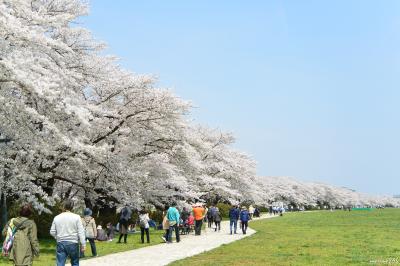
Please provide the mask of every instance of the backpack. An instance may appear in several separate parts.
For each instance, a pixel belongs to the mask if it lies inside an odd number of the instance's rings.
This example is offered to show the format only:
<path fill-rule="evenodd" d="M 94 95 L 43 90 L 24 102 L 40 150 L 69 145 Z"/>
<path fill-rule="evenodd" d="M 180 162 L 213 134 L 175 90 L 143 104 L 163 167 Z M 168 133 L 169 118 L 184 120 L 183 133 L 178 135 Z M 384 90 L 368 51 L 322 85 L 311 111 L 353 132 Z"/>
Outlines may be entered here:
<path fill-rule="evenodd" d="M 22 222 L 16 226 L 15 227 L 13 223 L 14 219 L 11 219 L 8 225 L 7 234 L 5 239 L 3 243 L 2 250 L 2 255 L 5 256 L 9 256 L 9 254 L 12 248 L 14 242 L 15 236 L 15 235 L 20 227 L 28 220 L 26 220 Z M 13 226 L 10 225 L 12 224 Z"/>
<path fill-rule="evenodd" d="M 139 223 L 140 227 L 145 228 L 148 223 L 147 220 L 147 216 L 145 215 L 141 215 L 139 221 Z"/>
<path fill-rule="evenodd" d="M 90 228 L 90 230 L 87 229 L 88 226 L 94 218 L 92 218 L 88 221 L 85 220 L 85 227 L 84 225 L 85 237 L 88 238 L 94 238 L 93 232 Z"/>

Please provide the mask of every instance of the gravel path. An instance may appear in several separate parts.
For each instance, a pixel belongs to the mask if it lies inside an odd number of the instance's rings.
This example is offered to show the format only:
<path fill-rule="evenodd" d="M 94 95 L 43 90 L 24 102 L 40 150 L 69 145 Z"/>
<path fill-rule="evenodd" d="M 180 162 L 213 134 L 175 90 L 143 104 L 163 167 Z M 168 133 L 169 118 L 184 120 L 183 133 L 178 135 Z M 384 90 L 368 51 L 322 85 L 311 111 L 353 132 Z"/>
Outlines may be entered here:
<path fill-rule="evenodd" d="M 160 265 L 166 265 L 174 261 L 189 257 L 216 248 L 220 246 L 249 236 L 255 233 L 255 230 L 248 228 L 247 234 L 243 235 L 239 229 L 237 235 L 229 235 L 229 221 L 223 221 L 221 224 L 221 232 L 215 232 L 209 229 L 203 230 L 201 236 L 194 236 L 193 234 L 186 236 L 181 236 L 181 240 L 179 243 L 165 244 L 161 244 L 129 251 L 117 253 L 86 260 L 80 262 L 80 265 L 85 266 L 114 266 L 151 265 L 151 266 Z M 258 219 L 271 218 L 269 215 L 264 215 Z"/>

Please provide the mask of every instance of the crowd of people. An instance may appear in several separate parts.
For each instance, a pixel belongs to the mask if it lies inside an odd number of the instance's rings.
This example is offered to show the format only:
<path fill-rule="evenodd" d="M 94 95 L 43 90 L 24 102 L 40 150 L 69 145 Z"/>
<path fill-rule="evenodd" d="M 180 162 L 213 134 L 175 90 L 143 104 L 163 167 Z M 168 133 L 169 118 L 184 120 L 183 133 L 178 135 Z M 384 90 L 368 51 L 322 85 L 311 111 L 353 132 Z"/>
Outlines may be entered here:
<path fill-rule="evenodd" d="M 121 209 L 118 223 L 115 227 L 111 222 L 106 225 L 106 231 L 101 225 L 97 225 L 91 209 L 85 207 L 82 217 L 72 211 L 74 206 L 72 201 L 65 201 L 63 205 L 63 212 L 54 217 L 50 230 L 50 235 L 56 239 L 56 266 L 64 266 L 69 257 L 71 261 L 71 266 L 79 266 L 79 259 L 85 256 L 86 246 L 89 242 L 92 256 L 97 256 L 96 241 L 112 241 L 115 236 L 115 231 L 119 231 L 119 237 L 117 243 L 127 243 L 128 233 L 132 232 L 132 224 L 129 224 L 133 212 L 129 206 L 125 206 Z M 208 208 L 203 203 L 197 203 L 189 207 L 184 207 L 180 212 L 176 203 L 172 203 L 163 211 L 163 220 L 159 228 L 166 231 L 162 238 L 166 243 L 171 244 L 175 234 L 175 242 L 180 242 L 180 235 L 194 232 L 195 237 L 201 235 L 203 222 L 207 223 L 206 227 L 218 233 L 221 229 L 222 214 L 218 207 L 213 205 Z M 31 205 L 26 205 L 21 208 L 19 216 L 10 220 L 2 232 L 6 237 L 6 242 L 12 244 L 9 250 L 3 246 L 3 255 L 8 255 L 15 265 L 32 265 L 34 256 L 39 256 L 39 243 L 37 237 L 37 230 L 35 222 L 30 218 L 32 211 Z M 231 206 L 228 214 L 230 231 L 230 235 L 238 233 L 238 222 L 241 232 L 246 235 L 249 220 L 260 215 L 259 209 L 250 205 L 248 209 L 244 206 Z M 146 210 L 142 209 L 138 214 L 138 218 L 135 222 L 140 228 L 141 243 L 150 243 L 150 227 L 157 227 Z"/>
<path fill-rule="evenodd" d="M 269 206 L 269 214 L 272 215 L 278 215 L 283 216 L 283 215 L 285 212 L 285 208 L 282 206 Z"/>

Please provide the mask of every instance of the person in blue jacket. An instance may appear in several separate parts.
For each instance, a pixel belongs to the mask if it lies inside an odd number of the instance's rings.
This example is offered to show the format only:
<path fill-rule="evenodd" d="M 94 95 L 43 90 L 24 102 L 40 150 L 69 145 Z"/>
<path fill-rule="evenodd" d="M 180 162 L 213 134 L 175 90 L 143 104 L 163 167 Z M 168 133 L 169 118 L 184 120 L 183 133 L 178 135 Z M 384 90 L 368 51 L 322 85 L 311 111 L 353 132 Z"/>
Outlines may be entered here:
<path fill-rule="evenodd" d="M 180 216 L 179 212 L 176 208 L 176 203 L 172 203 L 167 212 L 167 218 L 169 222 L 168 242 L 168 243 L 172 243 L 172 233 L 173 229 L 175 231 L 176 241 L 176 242 L 180 242 L 179 226 L 180 220 Z"/>
<path fill-rule="evenodd" d="M 250 215 L 245 206 L 243 206 L 241 212 L 240 211 L 240 216 L 241 226 L 243 234 L 246 234 L 246 231 L 248 226 L 248 222 L 250 219 Z"/>
<path fill-rule="evenodd" d="M 230 228 L 230 233 L 232 236 L 232 227 L 234 227 L 234 234 L 237 234 L 237 223 L 239 219 L 240 210 L 239 209 L 237 206 L 232 206 L 230 210 L 229 210 Z"/>

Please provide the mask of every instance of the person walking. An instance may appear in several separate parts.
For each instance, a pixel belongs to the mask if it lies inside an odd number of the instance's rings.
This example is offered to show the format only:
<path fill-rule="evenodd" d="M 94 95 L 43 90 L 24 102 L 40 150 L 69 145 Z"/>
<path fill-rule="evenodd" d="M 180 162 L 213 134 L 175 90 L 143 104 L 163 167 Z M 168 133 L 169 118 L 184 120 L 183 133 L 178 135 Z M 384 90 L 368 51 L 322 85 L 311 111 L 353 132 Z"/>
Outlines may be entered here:
<path fill-rule="evenodd" d="M 120 235 L 119 239 L 117 243 L 121 243 L 121 240 L 123 236 L 125 245 L 127 243 L 128 227 L 128 223 L 130 219 L 132 214 L 132 210 L 126 205 L 121 211 L 121 214 L 119 222 L 119 229 Z"/>
<path fill-rule="evenodd" d="M 165 211 L 163 213 L 163 217 L 162 226 L 164 231 L 165 229 L 165 235 L 161 238 L 167 243 L 168 243 L 169 229 L 169 223 L 168 219 L 167 212 L 169 208 L 168 204 L 166 207 L 165 205 Z"/>
<path fill-rule="evenodd" d="M 63 212 L 54 218 L 51 226 L 50 233 L 57 241 L 56 250 L 56 266 L 65 266 L 66 261 L 69 256 L 71 262 L 71 266 L 79 266 L 79 243 L 81 244 L 80 251 L 84 253 L 86 246 L 86 240 L 85 233 L 81 219 L 79 215 L 72 213 L 73 207 L 73 201 L 68 200 L 63 203 Z"/>
<path fill-rule="evenodd" d="M 205 210 L 202 206 L 201 203 L 197 203 L 193 206 L 193 210 L 195 221 L 195 235 L 201 235 L 201 230 L 203 219 L 205 215 Z"/>
<path fill-rule="evenodd" d="M 150 227 L 149 224 L 150 219 L 148 214 L 145 209 L 143 209 L 140 211 L 139 218 L 139 224 L 141 232 L 141 239 L 142 245 L 144 242 L 144 233 L 146 233 L 147 244 L 148 243 L 150 243 L 149 228 Z"/>
<path fill-rule="evenodd" d="M 86 241 L 89 241 L 91 249 L 92 255 L 93 257 L 97 256 L 97 252 L 96 247 L 95 240 L 97 237 L 97 229 L 96 225 L 95 220 L 92 216 L 92 210 L 89 208 L 85 208 L 83 212 L 84 216 L 82 219 L 82 223 L 84 228 Z M 84 257 L 86 255 L 82 251 L 80 257 Z"/>
<path fill-rule="evenodd" d="M 14 241 L 9 254 L 9 260 L 13 261 L 13 265 L 22 265 L 31 266 L 33 262 L 33 258 L 39 256 L 39 244 L 37 236 L 37 228 L 35 222 L 29 218 L 32 213 L 32 209 L 30 205 L 25 205 L 20 208 L 19 216 L 10 220 L 7 225 L 3 230 L 3 235 L 10 238 L 14 230 L 15 232 L 14 237 Z"/>
<path fill-rule="evenodd" d="M 237 223 L 239 219 L 240 213 L 240 211 L 238 207 L 233 205 L 229 211 L 230 227 L 230 233 L 232 236 L 232 226 L 234 230 L 234 234 L 237 234 Z"/>
<path fill-rule="evenodd" d="M 247 229 L 248 225 L 248 220 L 249 222 L 250 218 L 249 212 L 248 212 L 246 207 L 244 205 L 240 214 L 241 227 L 243 234 L 246 234 Z"/>
<path fill-rule="evenodd" d="M 221 227 L 221 222 L 222 218 L 218 207 L 215 207 L 214 211 L 213 220 L 215 223 L 215 231 L 220 231 Z"/>
<path fill-rule="evenodd" d="M 282 216 L 283 216 L 284 211 L 285 213 L 285 209 L 282 205 L 280 208 L 279 206 L 279 215 Z"/>
<path fill-rule="evenodd" d="M 206 216 L 208 224 L 208 228 L 211 228 L 213 223 L 213 216 L 214 212 L 214 208 L 211 204 L 210 209 L 209 207 L 206 211 Z"/>
<path fill-rule="evenodd" d="M 254 211 L 255 210 L 253 206 L 251 205 L 250 204 L 249 208 L 248 212 L 249 210 L 250 219 L 253 219 Z"/>
<path fill-rule="evenodd" d="M 169 224 L 168 241 L 167 243 L 172 243 L 172 233 L 173 229 L 175 231 L 176 241 L 176 242 L 180 242 L 179 224 L 180 220 L 180 216 L 179 212 L 176 208 L 176 203 L 172 203 L 167 212 L 167 216 Z"/>

